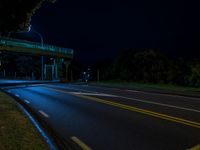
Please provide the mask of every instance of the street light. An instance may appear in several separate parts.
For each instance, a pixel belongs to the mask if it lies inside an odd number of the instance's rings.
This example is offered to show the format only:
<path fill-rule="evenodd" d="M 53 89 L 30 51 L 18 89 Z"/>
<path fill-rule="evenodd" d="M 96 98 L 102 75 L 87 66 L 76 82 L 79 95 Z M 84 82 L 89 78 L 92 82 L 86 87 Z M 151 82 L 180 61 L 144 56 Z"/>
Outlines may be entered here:
<path fill-rule="evenodd" d="M 39 35 L 41 41 L 41 45 L 43 48 L 43 42 L 44 44 L 43 40 L 44 42 L 43 37 L 40 33 L 35 30 L 32 30 L 32 26 L 31 24 L 28 28 L 28 32 L 32 32 L 31 31 L 37 34 L 38 35 Z"/>
<path fill-rule="evenodd" d="M 31 24 L 28 28 L 28 32 L 32 31 L 33 32 L 37 34 L 38 35 L 39 35 L 41 41 L 41 45 L 43 48 L 43 42 L 44 44 L 43 39 L 43 37 L 40 33 L 35 30 L 32 30 L 31 26 L 32 28 Z M 43 56 L 41 56 L 41 80 L 43 80 L 43 76 L 44 68 L 43 64 L 44 64 Z"/>

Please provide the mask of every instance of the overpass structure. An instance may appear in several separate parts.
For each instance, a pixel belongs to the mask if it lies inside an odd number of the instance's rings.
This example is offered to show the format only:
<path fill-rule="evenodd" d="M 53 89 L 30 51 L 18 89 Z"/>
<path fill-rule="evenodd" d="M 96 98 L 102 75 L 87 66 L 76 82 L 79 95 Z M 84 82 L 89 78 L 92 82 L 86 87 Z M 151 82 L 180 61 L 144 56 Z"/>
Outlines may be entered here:
<path fill-rule="evenodd" d="M 10 52 L 27 54 L 32 55 L 45 56 L 53 58 L 55 58 L 54 60 L 54 64 L 50 66 L 46 64 L 42 64 L 42 68 L 44 67 L 42 74 L 43 74 L 45 79 L 46 75 L 47 69 L 49 67 L 51 67 L 52 76 L 56 79 L 59 77 L 58 72 L 59 68 L 63 65 L 61 64 L 64 63 L 66 67 L 66 81 L 67 79 L 67 69 L 69 64 L 73 57 L 73 49 L 65 48 L 51 45 L 28 41 L 16 39 L 1 37 L 0 38 L 0 51 L 3 52 Z"/>

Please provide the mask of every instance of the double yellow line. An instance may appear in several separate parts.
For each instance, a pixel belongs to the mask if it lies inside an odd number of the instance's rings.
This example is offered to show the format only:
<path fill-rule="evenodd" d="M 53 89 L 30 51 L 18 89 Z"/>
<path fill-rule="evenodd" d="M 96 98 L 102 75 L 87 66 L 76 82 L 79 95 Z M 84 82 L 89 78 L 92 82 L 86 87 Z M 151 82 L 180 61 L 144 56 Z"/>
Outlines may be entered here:
<path fill-rule="evenodd" d="M 176 117 L 167 115 L 166 114 L 162 114 L 157 112 L 151 111 L 148 110 L 135 107 L 126 105 L 124 104 L 114 102 L 102 99 L 94 97 L 82 95 L 79 95 L 64 91 L 56 89 L 48 88 L 49 89 L 56 91 L 73 95 L 87 100 L 91 100 L 99 103 L 105 104 L 126 110 L 133 111 L 131 112 L 136 112 L 150 116 L 152 116 L 158 118 L 159 118 L 170 121 L 182 124 L 197 128 L 200 128 L 200 123 Z"/>

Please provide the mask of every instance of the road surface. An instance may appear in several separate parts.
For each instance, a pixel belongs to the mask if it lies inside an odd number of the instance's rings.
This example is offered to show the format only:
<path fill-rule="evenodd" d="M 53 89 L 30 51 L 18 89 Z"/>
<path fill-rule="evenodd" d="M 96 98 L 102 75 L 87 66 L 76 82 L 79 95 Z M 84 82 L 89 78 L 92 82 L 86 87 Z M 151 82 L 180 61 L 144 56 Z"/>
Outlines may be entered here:
<path fill-rule="evenodd" d="M 121 89 L 101 87 L 86 85 L 60 84 L 42 84 L 40 85 L 16 86 L 3 88 L 8 92 L 18 97 L 26 103 L 51 126 L 52 126 L 55 131 L 65 138 L 69 138 L 77 143 L 86 149 L 103 150 L 185 150 L 200 144 L 200 99 L 181 96 L 151 93 L 144 92 L 125 89 Z"/>

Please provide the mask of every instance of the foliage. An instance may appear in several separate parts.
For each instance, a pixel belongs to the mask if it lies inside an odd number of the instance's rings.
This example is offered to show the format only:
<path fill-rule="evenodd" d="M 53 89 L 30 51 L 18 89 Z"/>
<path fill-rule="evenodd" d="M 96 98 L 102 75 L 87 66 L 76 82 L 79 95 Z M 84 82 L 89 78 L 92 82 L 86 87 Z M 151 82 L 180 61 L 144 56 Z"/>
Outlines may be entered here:
<path fill-rule="evenodd" d="M 30 78 L 34 74 L 35 77 L 38 78 L 40 77 L 40 58 L 38 57 L 29 56 L 21 55 L 20 56 L 16 54 L 7 54 L 3 53 L 0 58 L 1 62 L 0 71 L 1 73 L 5 71 L 6 75 L 6 77 L 24 77 L 28 77 Z"/>
<path fill-rule="evenodd" d="M 188 86 L 199 87 L 200 85 L 200 60 L 189 60 L 181 58 L 171 58 L 162 53 L 157 49 L 122 49 L 117 56 L 114 61 L 107 71 L 109 71 L 109 76 L 104 76 L 103 80 L 111 80 L 130 81 L 148 83 L 157 83 L 172 84 L 184 86 Z"/>
<path fill-rule="evenodd" d="M 200 63 L 196 62 L 195 63 L 191 65 L 191 73 L 189 77 L 189 83 L 191 86 L 198 87 L 200 86 Z"/>
<path fill-rule="evenodd" d="M 102 79 L 108 78 L 112 78 L 112 76 L 110 74 L 110 66 L 112 62 L 111 61 L 107 59 L 102 59 L 104 60 L 98 60 L 92 67 L 90 72 L 91 76 L 91 80 L 97 80 L 97 77 L 99 73 L 99 77 L 100 81 Z"/>
<path fill-rule="evenodd" d="M 33 58 L 25 56 L 20 56 L 16 58 L 16 65 L 18 74 L 22 75 L 23 76 L 27 76 L 31 74 L 34 70 L 34 65 Z"/>
<path fill-rule="evenodd" d="M 1 17 L 0 24 L 0 35 L 5 35 L 13 31 L 22 31 L 27 30 L 30 23 L 31 19 L 32 16 L 35 12 L 41 5 L 45 0 L 1 0 L 0 3 L 0 19 Z M 47 0 L 50 2 L 55 2 L 55 0 Z"/>
<path fill-rule="evenodd" d="M 129 50 L 121 51 L 114 63 L 113 66 L 113 73 L 116 78 L 119 78 L 123 80 L 134 80 L 148 82 L 155 82 L 159 79 L 161 81 L 165 79 L 163 78 L 166 74 L 166 70 L 165 69 L 168 63 L 166 58 L 158 52 L 154 51 L 150 49 L 143 49 L 139 50 Z"/>

